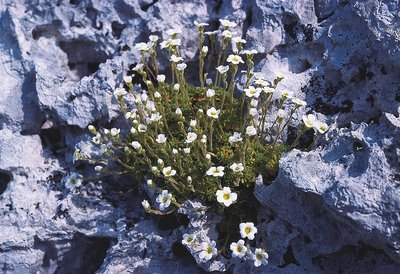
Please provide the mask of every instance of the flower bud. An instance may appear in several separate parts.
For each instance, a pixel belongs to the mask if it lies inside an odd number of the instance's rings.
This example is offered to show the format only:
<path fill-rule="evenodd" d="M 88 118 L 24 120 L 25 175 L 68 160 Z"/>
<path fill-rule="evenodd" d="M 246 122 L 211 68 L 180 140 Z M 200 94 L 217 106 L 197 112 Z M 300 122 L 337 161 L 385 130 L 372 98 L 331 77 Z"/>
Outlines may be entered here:
<path fill-rule="evenodd" d="M 89 125 L 88 128 L 88 129 L 92 134 L 96 135 L 97 132 L 95 127 L 93 125 Z"/>

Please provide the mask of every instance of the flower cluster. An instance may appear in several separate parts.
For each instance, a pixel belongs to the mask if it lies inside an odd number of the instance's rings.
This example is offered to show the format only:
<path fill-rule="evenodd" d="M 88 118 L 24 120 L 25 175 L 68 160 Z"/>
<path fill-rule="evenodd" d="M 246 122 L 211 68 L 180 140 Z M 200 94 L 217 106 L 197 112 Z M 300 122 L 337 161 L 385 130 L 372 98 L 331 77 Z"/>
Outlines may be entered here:
<path fill-rule="evenodd" d="M 258 267 L 262 265 L 268 265 L 268 254 L 265 250 L 261 248 L 257 248 L 253 251 L 249 244 L 244 243 L 247 237 L 247 240 L 254 240 L 257 229 L 252 222 L 246 222 L 239 225 L 240 234 L 242 239 L 236 242 L 231 242 L 230 247 L 232 257 L 242 259 L 248 259 L 253 260 L 254 266 Z M 218 256 L 218 251 L 216 247 L 216 241 L 199 241 L 199 237 L 195 233 L 189 234 L 183 234 L 182 244 L 186 246 L 193 254 L 198 256 L 199 260 L 204 262 L 208 261 L 214 257 Z"/>
<path fill-rule="evenodd" d="M 118 101 L 125 124 L 118 128 L 102 129 L 90 124 L 88 128 L 92 135 L 92 143 L 98 147 L 98 154 L 89 157 L 77 150 L 76 159 L 84 159 L 96 164 L 94 169 L 100 175 L 129 174 L 137 178 L 147 178 L 147 188 L 153 188 L 155 207 L 147 200 L 142 203 L 146 212 L 156 214 L 169 214 L 181 207 L 183 201 L 194 198 L 198 199 L 222 213 L 227 207 L 240 207 L 241 191 L 252 186 L 259 175 L 268 176 L 277 172 L 279 158 L 282 153 L 297 146 L 303 133 L 312 127 L 315 131 L 315 138 L 329 129 L 325 123 L 317 121 L 314 115 L 304 115 L 295 140 L 289 144 L 284 141 L 284 131 L 294 122 L 295 113 L 306 106 L 306 102 L 293 96 L 291 92 L 281 89 L 279 84 L 284 78 L 279 76 L 269 83 L 260 73 L 255 73 L 253 58 L 258 52 L 253 49 L 243 49 L 246 42 L 233 31 L 236 23 L 221 19 L 221 30 L 204 31 L 209 24 L 194 22 L 199 33 L 198 56 L 199 87 L 186 81 L 187 61 L 181 53 L 181 29 L 168 29 L 162 42 L 158 44 L 160 37 L 151 34 L 149 41 L 137 43 L 134 48 L 141 53 L 141 61 L 123 78 L 124 82 L 114 90 L 114 95 Z M 260 248 L 250 252 L 250 247 L 244 245 L 244 239 L 230 245 L 234 257 L 252 257 L 256 266 L 267 263 L 268 254 Z M 199 243 L 199 259 L 206 261 L 217 255 L 215 242 Z M 160 73 L 156 55 L 161 51 L 169 55 L 171 77 Z M 252 223 L 243 223 L 240 227 L 242 237 L 252 241 L 257 230 Z M 72 189 L 82 184 L 82 178 L 70 175 L 65 183 L 68 188 Z M 238 89 L 235 80 L 240 67 L 244 76 L 243 88 Z M 193 235 L 185 235 L 184 240 L 188 245 L 197 238 Z M 121 168 L 115 171 L 109 167 L 111 162 L 115 163 Z M 139 77 L 141 84 L 132 82 Z M 271 110 L 273 106 L 277 108 L 275 112 Z"/>

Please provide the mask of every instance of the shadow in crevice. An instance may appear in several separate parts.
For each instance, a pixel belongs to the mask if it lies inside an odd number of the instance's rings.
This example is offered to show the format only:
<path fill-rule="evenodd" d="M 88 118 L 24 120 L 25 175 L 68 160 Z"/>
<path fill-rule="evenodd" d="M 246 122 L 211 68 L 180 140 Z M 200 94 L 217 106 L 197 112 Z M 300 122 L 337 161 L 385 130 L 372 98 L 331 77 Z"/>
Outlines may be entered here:
<path fill-rule="evenodd" d="M 58 262 L 58 266 L 55 272 L 57 274 L 82 273 L 83 274 L 95 273 L 102 265 L 107 254 L 107 251 L 114 240 L 113 238 L 103 237 L 90 237 L 80 233 L 77 233 L 73 239 L 71 243 L 71 247 L 69 251 L 65 253 L 60 262 Z M 51 256 L 50 254 L 47 256 Z"/>
<path fill-rule="evenodd" d="M 23 111 L 23 119 L 21 127 L 21 135 L 30 135 L 39 134 L 42 125 L 45 119 L 44 115 L 40 108 L 40 104 L 36 88 L 36 78 L 35 71 L 30 71 L 25 74 L 24 82 L 23 82 L 21 90 L 22 90 L 22 94 L 21 98 Z"/>
<path fill-rule="evenodd" d="M 81 80 L 84 76 L 88 76 L 94 73 L 98 70 L 100 64 L 105 62 L 109 57 L 109 55 L 99 47 L 98 43 L 94 41 L 84 40 L 73 40 L 69 41 L 60 41 L 59 44 L 60 48 L 67 54 L 68 58 L 68 65 L 71 71 L 74 71 Z"/>
<path fill-rule="evenodd" d="M 11 172 L 5 170 L 1 170 L 0 168 L 0 195 L 2 195 L 7 188 L 9 183 L 11 182 L 13 178 Z"/>

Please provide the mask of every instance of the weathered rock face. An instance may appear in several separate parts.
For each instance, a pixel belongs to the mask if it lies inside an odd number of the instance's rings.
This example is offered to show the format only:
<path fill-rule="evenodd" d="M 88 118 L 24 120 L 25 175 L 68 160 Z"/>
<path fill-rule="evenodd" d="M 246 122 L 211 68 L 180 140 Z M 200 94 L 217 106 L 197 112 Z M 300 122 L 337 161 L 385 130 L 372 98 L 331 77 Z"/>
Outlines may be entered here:
<path fill-rule="evenodd" d="M 247 40 L 246 48 L 256 48 L 260 53 L 255 58 L 257 70 L 272 80 L 278 73 L 286 77 L 281 84 L 309 104 L 304 113 L 316 110 L 318 118 L 332 125 L 330 131 L 317 147 L 308 152 L 293 149 L 281 159 L 279 176 L 269 187 L 258 184 L 254 193 L 263 206 L 258 213 L 259 223 L 266 235 L 270 260 L 267 270 L 276 273 L 321 273 L 325 272 L 394 273 L 400 268 L 400 140 L 399 136 L 400 68 L 400 6 L 397 0 L 373 1 L 350 0 L 244 1 L 136 1 L 124 0 L 18 1 L 0 0 L 0 232 L 0 270 L 6 273 L 101 273 L 134 272 L 143 273 L 202 272 L 190 253 L 180 245 L 182 233 L 204 226 L 204 237 L 215 237 L 215 219 L 197 219 L 192 217 L 191 221 L 150 218 L 143 213 L 140 203 L 145 195 L 131 189 L 128 178 L 119 178 L 114 182 L 92 182 L 71 196 L 60 181 L 61 176 L 76 169 L 90 176 L 90 167 L 82 163 L 72 164 L 72 154 L 75 147 L 85 147 L 88 142 L 86 127 L 91 123 L 108 126 L 116 121 L 118 115 L 116 102 L 112 95 L 129 66 L 140 61 L 140 55 L 132 49 L 135 42 L 147 41 L 149 34 L 161 35 L 171 27 L 182 28 L 183 56 L 188 61 L 195 57 L 197 40 L 192 20 L 208 22 L 213 29 L 218 27 L 218 18 L 232 19 L 239 24 L 235 31 Z M 236 273 L 249 272 L 248 265 L 221 260 L 214 264 L 200 266 L 208 271 L 229 269 Z M 165 68 L 167 53 L 159 50 L 161 68 Z"/>

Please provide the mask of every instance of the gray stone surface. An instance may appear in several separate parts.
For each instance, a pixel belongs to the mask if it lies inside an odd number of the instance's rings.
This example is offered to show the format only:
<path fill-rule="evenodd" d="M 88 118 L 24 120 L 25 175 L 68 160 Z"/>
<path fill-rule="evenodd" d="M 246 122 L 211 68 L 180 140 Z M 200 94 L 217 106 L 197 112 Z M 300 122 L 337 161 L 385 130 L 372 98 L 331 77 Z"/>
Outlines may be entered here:
<path fill-rule="evenodd" d="M 188 60 L 195 58 L 196 40 L 192 20 L 208 22 L 214 29 L 220 17 L 238 22 L 235 31 L 249 42 L 245 45 L 260 52 L 255 58 L 256 70 L 271 80 L 278 74 L 285 76 L 280 88 L 287 88 L 310 105 L 301 114 L 316 111 L 318 118 L 332 125 L 329 133 L 310 152 L 293 150 L 281 158 L 279 175 L 271 186 L 257 185 L 254 192 L 262 205 L 258 213 L 259 229 L 264 231 L 270 256 L 270 264 L 265 271 L 276 273 L 396 273 L 400 263 L 400 165 L 399 110 L 400 94 L 400 5 L 398 0 L 344 0 L 284 1 L 280 0 L 188 1 L 120 0 L 22 1 L 0 0 L 0 273 L 186 273 L 228 269 L 235 273 L 255 271 L 247 265 L 218 258 L 214 264 L 197 264 L 188 251 L 178 246 L 183 233 L 196 230 L 203 233 L 204 239 L 217 237 L 213 215 L 191 216 L 187 226 L 181 221 L 150 217 L 143 212 L 140 203 L 147 194 L 130 189 L 128 178 L 115 178 L 109 181 L 88 183 L 80 190 L 70 195 L 58 178 L 77 169 L 87 176 L 92 176 L 90 165 L 72 163 L 72 154 L 76 146 L 87 149 L 88 137 L 85 128 L 91 123 L 106 125 L 117 123 L 117 105 L 112 93 L 131 64 L 138 62 L 139 54 L 132 49 L 135 42 L 146 41 L 150 34 L 162 35 L 169 27 L 183 28 L 183 57 Z M 161 68 L 166 69 L 166 53 L 159 50 Z"/>

